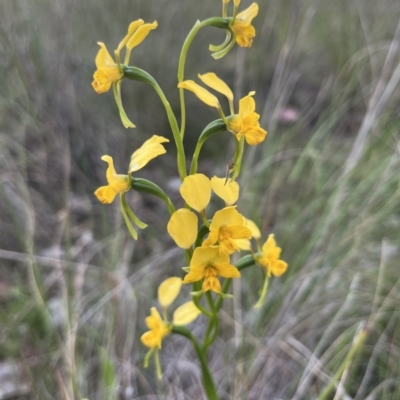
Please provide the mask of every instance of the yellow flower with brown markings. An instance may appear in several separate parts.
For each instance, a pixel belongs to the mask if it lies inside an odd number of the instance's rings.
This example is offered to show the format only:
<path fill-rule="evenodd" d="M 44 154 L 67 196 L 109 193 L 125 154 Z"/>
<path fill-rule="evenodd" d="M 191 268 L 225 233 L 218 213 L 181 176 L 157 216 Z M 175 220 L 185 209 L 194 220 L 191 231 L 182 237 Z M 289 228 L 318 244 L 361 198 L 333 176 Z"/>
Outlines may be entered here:
<path fill-rule="evenodd" d="M 236 267 L 230 264 L 230 260 L 228 255 L 221 255 L 217 247 L 202 248 L 198 247 L 194 251 L 191 261 L 190 260 L 189 272 L 184 278 L 183 283 L 189 283 L 198 281 L 204 279 L 202 286 L 202 291 L 205 292 L 211 290 L 217 293 L 221 293 L 221 286 L 218 277 L 219 276 L 226 278 L 236 278 L 240 277 L 240 272 Z"/>
<path fill-rule="evenodd" d="M 203 242 L 202 247 L 209 247 L 218 243 L 219 254 L 224 255 L 228 255 L 240 250 L 240 247 L 235 243 L 235 239 L 251 239 L 251 230 L 246 227 L 244 217 L 238 212 L 234 206 L 230 206 L 216 212 L 211 222 L 209 229 L 209 237 Z"/>

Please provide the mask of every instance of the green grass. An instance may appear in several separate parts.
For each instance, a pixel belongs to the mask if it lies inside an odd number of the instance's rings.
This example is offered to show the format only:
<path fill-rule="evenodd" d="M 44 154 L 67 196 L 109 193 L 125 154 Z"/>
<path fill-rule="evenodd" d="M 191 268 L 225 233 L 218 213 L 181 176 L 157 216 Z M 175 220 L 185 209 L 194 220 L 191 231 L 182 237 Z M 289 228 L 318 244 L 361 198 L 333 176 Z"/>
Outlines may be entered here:
<path fill-rule="evenodd" d="M 234 48 L 228 56 L 218 62 L 211 59 L 207 44 L 222 41 L 224 35 L 210 28 L 197 37 L 188 58 L 187 78 L 194 78 L 197 73 L 215 71 L 234 87 L 236 100 L 254 89 L 263 126 L 269 133 L 263 145 L 247 149 L 241 182 L 240 210 L 262 226 L 265 238 L 273 231 L 289 266 L 286 276 L 272 280 L 265 306 L 254 311 L 261 273 L 256 267 L 243 272 L 242 279 L 233 286 L 234 301 L 227 301 L 221 314 L 221 333 L 208 357 L 222 399 L 321 399 L 327 386 L 333 385 L 325 399 L 396 399 L 400 397 L 399 253 L 400 249 L 399 132 L 399 6 L 396 0 L 319 2 L 309 1 L 260 1 L 260 13 L 255 21 L 257 36 L 251 49 Z M 111 93 L 99 96 L 90 87 L 98 41 L 104 41 L 111 50 L 117 45 L 129 22 L 140 17 L 148 21 L 158 20 L 159 26 L 132 54 L 132 64 L 149 71 L 159 82 L 177 113 L 179 105 L 176 78 L 177 59 L 183 39 L 194 22 L 220 13 L 219 1 L 137 0 L 133 2 L 18 0 L 0 3 L 0 196 L 0 290 L 0 362 L 17 362 L 21 367 L 21 382 L 30 382 L 32 399 L 68 399 L 64 392 L 74 393 L 75 399 L 203 398 L 198 367 L 191 347 L 180 338 L 168 337 L 162 348 L 163 382 L 156 382 L 154 370 L 141 368 L 146 350 L 139 342 L 149 308 L 155 304 L 157 286 L 164 278 L 180 272 L 185 260 L 166 233 L 167 210 L 157 199 L 135 193 L 128 195 L 133 208 L 149 226 L 134 243 L 128 235 L 117 205 L 105 207 L 97 202 L 92 193 L 104 180 L 103 154 L 113 155 L 118 171 L 123 172 L 132 151 L 152 133 L 172 138 L 161 102 L 143 83 L 123 82 L 123 101 L 128 114 L 138 128 L 127 131 L 122 125 Z M 227 134 L 205 144 L 198 168 L 207 174 L 223 174 L 234 148 L 226 144 Z M 187 94 L 188 128 L 185 144 L 189 160 L 199 133 L 217 115 Z M 173 144 L 166 155 L 151 163 L 140 175 L 161 185 L 177 176 Z M 350 364 L 342 364 L 365 326 L 369 332 Z M 281 111 L 290 108 L 295 110 L 298 116 L 294 122 L 282 122 Z M 202 318 L 192 326 L 195 334 L 202 334 L 206 325 Z M 179 201 L 179 194 L 166 188 L 174 201 Z"/>

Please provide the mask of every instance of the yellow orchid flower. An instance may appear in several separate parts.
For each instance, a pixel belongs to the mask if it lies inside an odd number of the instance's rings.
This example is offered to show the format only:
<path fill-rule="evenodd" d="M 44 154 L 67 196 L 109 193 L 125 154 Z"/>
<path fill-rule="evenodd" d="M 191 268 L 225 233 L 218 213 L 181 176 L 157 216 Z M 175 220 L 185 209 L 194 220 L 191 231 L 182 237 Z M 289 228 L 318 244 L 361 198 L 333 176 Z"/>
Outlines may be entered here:
<path fill-rule="evenodd" d="M 208 105 L 216 108 L 221 117 L 227 125 L 228 130 L 232 132 L 239 141 L 243 136 L 249 145 L 256 145 L 260 143 L 266 138 L 267 132 L 260 127 L 259 119 L 260 115 L 255 112 L 256 105 L 253 96 L 256 93 L 253 91 L 239 101 L 239 110 L 238 114 L 234 114 L 233 99 L 233 93 L 225 83 L 215 73 L 207 73 L 202 75 L 198 75 L 202 82 L 214 90 L 226 96 L 228 100 L 230 109 L 231 117 L 227 119 L 223 111 L 217 98 L 208 91 L 193 81 L 185 81 L 179 84 L 178 87 L 192 91 L 198 98 Z"/>
<path fill-rule="evenodd" d="M 93 79 L 92 85 L 95 91 L 99 94 L 107 92 L 111 87 L 112 83 L 116 82 L 123 78 L 123 73 L 118 64 L 112 58 L 103 42 L 98 42 L 100 48 L 95 59 L 95 63 L 97 68 L 93 76 L 94 80 Z"/>
<path fill-rule="evenodd" d="M 106 171 L 106 177 L 108 184 L 107 186 L 103 186 L 97 189 L 94 193 L 102 204 L 110 204 L 115 198 L 117 194 L 125 192 L 130 189 L 130 183 L 129 176 L 116 173 L 112 157 L 105 155 L 100 159 L 108 163 L 108 167 Z M 142 168 L 152 159 L 167 152 L 161 143 L 169 142 L 169 140 L 161 136 L 153 135 L 151 138 L 144 142 L 142 146 L 133 153 L 131 159 L 128 172 L 129 174 Z"/>
<path fill-rule="evenodd" d="M 255 92 L 251 92 L 239 101 L 239 114 L 232 117 L 228 125 L 229 130 L 235 133 L 238 140 L 240 140 L 243 135 L 248 145 L 253 145 L 253 146 L 263 142 L 267 134 L 265 130 L 260 127 L 259 121 L 260 115 L 255 112 L 255 102 L 252 96 L 256 93 Z"/>
<path fill-rule="evenodd" d="M 226 28 L 226 37 L 224 41 L 221 45 L 210 45 L 209 48 L 212 52 L 212 58 L 219 59 L 223 57 L 234 47 L 235 43 L 242 47 L 251 47 L 253 39 L 256 35 L 255 27 L 252 24 L 252 20 L 257 16 L 259 9 L 257 3 L 253 3 L 245 10 L 239 13 L 238 10 L 241 0 L 233 0 L 233 17 L 228 17 L 227 13 L 229 0 L 222 0 L 222 18 L 229 20 L 229 24 Z"/>
<path fill-rule="evenodd" d="M 145 24 L 143 20 L 140 19 L 132 22 L 129 26 L 127 35 L 123 39 L 115 51 L 116 60 L 113 59 L 107 49 L 106 45 L 102 42 L 98 42 L 100 48 L 95 59 L 95 62 L 97 70 L 94 72 L 92 85 L 95 91 L 99 94 L 107 92 L 113 86 L 114 95 L 123 125 L 127 128 L 134 128 L 135 126 L 128 118 L 123 107 L 121 97 L 121 81 L 123 78 L 123 68 L 120 61 L 120 52 L 126 46 L 125 65 L 129 63 L 130 55 L 131 50 L 138 45 L 145 39 L 149 32 L 157 27 L 157 22 L 149 23 Z"/>
<path fill-rule="evenodd" d="M 170 333 L 172 327 L 163 320 L 155 307 L 152 307 L 150 316 L 146 317 L 146 324 L 150 330 L 146 332 L 141 336 L 141 340 L 144 345 L 150 348 L 154 348 L 161 349 L 162 343 L 162 339 Z"/>
<path fill-rule="evenodd" d="M 245 223 L 244 217 L 236 210 L 235 206 L 231 206 L 216 212 L 211 222 L 209 229 L 209 237 L 203 242 L 202 247 L 208 247 L 212 246 L 218 242 L 219 255 L 228 255 L 240 250 L 239 246 L 235 243 L 235 239 L 251 239 L 251 231 L 244 225 Z"/>
<path fill-rule="evenodd" d="M 189 272 L 184 278 L 183 283 L 189 283 L 198 281 L 204 279 L 202 286 L 202 291 L 205 292 L 211 290 L 217 293 L 221 293 L 221 286 L 217 277 L 218 275 L 225 278 L 236 278 L 240 277 L 240 272 L 236 267 L 230 264 L 230 260 L 228 255 L 220 255 L 218 247 L 200 248 L 195 248 L 191 261 L 190 260 Z"/>
<path fill-rule="evenodd" d="M 186 302 L 175 310 L 173 316 L 172 325 L 167 318 L 167 309 L 178 296 L 182 285 L 182 279 L 177 277 L 171 277 L 162 282 L 158 289 L 158 300 L 164 311 L 164 318 L 161 317 L 155 306 L 150 309 L 150 316 L 146 317 L 145 322 L 150 330 L 144 333 L 140 338 L 142 343 L 150 349 L 145 358 L 144 367 L 147 368 L 149 363 L 150 357 L 155 353 L 157 372 L 158 377 L 161 378 L 161 370 L 158 351 L 162 346 L 163 339 L 171 332 L 173 325 L 186 325 L 195 320 L 201 313 L 192 301 Z"/>
<path fill-rule="evenodd" d="M 280 276 L 287 271 L 288 264 L 282 260 L 279 259 L 281 252 L 281 248 L 277 246 L 273 234 L 270 234 L 267 240 L 262 247 L 262 255 L 257 258 L 257 263 L 266 268 L 268 278 L 272 274 L 275 276 Z"/>
<path fill-rule="evenodd" d="M 251 25 L 252 21 L 258 14 L 259 8 L 257 3 L 252 3 L 247 9 L 241 12 L 233 19 L 233 23 L 231 25 L 232 30 L 234 33 L 237 44 L 242 47 L 251 47 L 253 39 L 256 35 L 255 29 L 253 25 Z"/>
<path fill-rule="evenodd" d="M 129 176 L 125 175 L 117 174 L 115 170 L 113 161 L 112 157 L 108 155 L 105 155 L 100 158 L 104 161 L 107 162 L 108 166 L 106 173 L 106 177 L 108 184 L 107 186 L 103 186 L 97 189 L 94 193 L 100 202 L 104 204 L 109 204 L 113 201 L 117 194 L 130 190 Z"/>

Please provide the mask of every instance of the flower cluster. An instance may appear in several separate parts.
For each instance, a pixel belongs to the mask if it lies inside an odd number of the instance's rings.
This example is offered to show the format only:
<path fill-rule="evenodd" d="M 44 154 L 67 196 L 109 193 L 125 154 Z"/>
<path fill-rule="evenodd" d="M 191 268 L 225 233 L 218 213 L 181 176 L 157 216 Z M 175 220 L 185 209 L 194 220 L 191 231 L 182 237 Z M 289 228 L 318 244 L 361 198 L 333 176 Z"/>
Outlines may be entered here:
<path fill-rule="evenodd" d="M 99 42 L 100 48 L 95 60 L 97 69 L 93 76 L 92 86 L 97 93 L 105 93 L 112 87 L 122 122 L 125 127 L 135 127 L 125 113 L 121 98 L 121 84 L 124 79 L 138 80 L 145 83 L 155 90 L 164 106 L 177 151 L 178 172 L 181 179 L 180 193 L 185 206 L 177 209 L 164 191 L 152 181 L 136 177 L 136 173 L 154 158 L 166 153 L 165 145 L 170 139 L 155 135 L 147 139 L 140 148 L 133 152 L 126 174 L 117 174 L 112 156 L 104 155 L 101 159 L 107 163 L 106 178 L 107 184 L 98 188 L 94 194 L 101 203 L 110 205 L 119 194 L 121 211 L 129 231 L 135 240 L 139 237 L 133 225 L 143 230 L 147 225 L 138 218 L 128 205 L 126 195 L 131 189 L 156 196 L 164 202 L 170 214 L 167 231 L 177 245 L 184 251 L 188 263 L 179 265 L 186 273 L 184 277 L 180 268 L 176 271 L 176 276 L 163 281 L 158 289 L 158 301 L 162 312 L 153 306 L 145 322 L 149 330 L 141 336 L 141 342 L 149 349 L 144 361 L 145 368 L 149 363 L 150 358 L 154 356 L 158 376 L 161 376 L 159 354 L 164 338 L 173 333 L 184 336 L 192 342 L 202 368 L 204 387 L 209 398 L 217 398 L 211 374 L 207 367 L 206 352 L 218 335 L 219 321 L 218 312 L 224 299 L 230 296 L 228 292 L 231 279 L 241 277 L 241 270 L 257 264 L 262 267 L 264 281 L 256 308 L 264 303 L 270 278 L 280 276 L 287 270 L 288 264 L 280 259 L 281 248 L 277 246 L 274 235 L 270 234 L 262 247 L 260 242 L 262 235 L 256 224 L 238 211 L 237 203 L 240 193 L 240 187 L 236 179 L 239 175 L 246 144 L 254 147 L 265 140 L 268 132 L 260 126 L 260 116 L 256 111 L 255 92 L 251 91 L 236 103 L 230 86 L 212 72 L 197 75 L 202 84 L 184 78 L 184 70 L 187 53 L 195 35 L 202 27 L 211 26 L 226 30 L 226 41 L 219 46 L 210 46 L 214 59 L 222 58 L 236 44 L 243 47 L 251 47 L 256 32 L 252 22 L 258 13 L 258 6 L 255 2 L 245 10 L 238 13 L 241 0 L 233 0 L 233 15 L 228 17 L 229 0 L 222 0 L 222 16 L 196 22 L 183 46 L 178 65 L 178 84 L 181 106 L 180 126 L 167 98 L 154 78 L 147 72 L 129 64 L 132 49 L 142 43 L 149 33 L 158 26 L 158 22 L 146 23 L 141 19 L 131 22 L 126 35 L 115 50 L 115 60 L 109 53 L 104 43 Z M 188 174 L 183 140 L 186 124 L 185 91 L 191 91 L 205 104 L 217 110 L 219 118 L 207 125 L 198 138 L 190 169 Z M 205 141 L 217 134 L 226 133 L 235 145 L 235 154 L 227 169 L 226 177 L 209 177 L 197 171 L 200 152 Z M 209 319 L 202 346 L 186 326 L 201 314 Z M 182 284 L 192 284 L 192 300 L 176 308 L 170 320 L 167 310 L 180 294 Z M 224 111 L 219 99 L 220 94 L 226 98 L 229 106 L 229 112 Z M 233 257 L 248 252 L 235 263 Z M 121 53 L 124 49 L 126 58 L 121 63 Z M 218 201 L 221 206 L 211 213 Z M 213 194 L 217 197 L 211 202 Z"/>
<path fill-rule="evenodd" d="M 145 367 L 147 367 L 150 357 L 155 353 L 159 376 L 160 374 L 158 355 L 158 351 L 162 346 L 162 340 L 171 332 L 173 325 L 187 325 L 196 319 L 202 313 L 195 305 L 193 301 L 189 301 L 178 307 L 173 314 L 172 322 L 168 321 L 167 309 L 175 300 L 179 294 L 182 283 L 182 279 L 176 277 L 172 277 L 161 283 L 158 289 L 158 300 L 163 310 L 163 319 L 160 315 L 156 307 L 151 307 L 150 314 L 146 319 L 146 324 L 150 330 L 146 332 L 141 336 L 141 340 L 144 345 L 150 349 L 145 359 Z"/>

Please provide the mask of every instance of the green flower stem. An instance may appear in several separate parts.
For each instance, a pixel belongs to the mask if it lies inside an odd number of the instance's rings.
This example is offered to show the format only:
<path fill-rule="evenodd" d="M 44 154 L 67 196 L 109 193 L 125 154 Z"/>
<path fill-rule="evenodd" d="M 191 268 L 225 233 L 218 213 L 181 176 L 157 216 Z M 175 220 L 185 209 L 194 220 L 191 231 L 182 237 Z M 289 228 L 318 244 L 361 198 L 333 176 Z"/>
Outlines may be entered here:
<path fill-rule="evenodd" d="M 257 253 L 253 256 L 254 255 L 247 255 L 238 260 L 236 264 L 234 265 L 239 269 L 237 270 L 242 270 L 255 264 L 255 258 L 261 254 Z M 231 282 L 231 281 L 233 279 L 229 278 L 225 280 L 221 290 L 222 293 L 226 294 L 229 289 Z M 221 295 L 217 300 L 215 304 L 215 309 L 217 313 L 220 309 L 222 305 L 223 301 L 223 297 Z"/>
<path fill-rule="evenodd" d="M 357 352 L 363 344 L 369 333 L 369 328 L 365 327 L 357 336 L 353 343 L 351 348 L 344 360 L 335 374 L 331 379 L 329 383 L 320 395 L 319 394 L 318 400 L 326 400 L 327 398 L 331 398 L 331 393 L 333 389 L 340 379 L 346 368 L 348 368 L 349 363 L 353 360 Z"/>
<path fill-rule="evenodd" d="M 269 276 L 265 274 L 264 281 L 264 283 L 262 288 L 260 292 L 260 297 L 258 301 L 254 307 L 255 309 L 259 308 L 263 305 L 267 294 L 269 282 Z"/>
<path fill-rule="evenodd" d="M 197 308 L 204 314 L 209 318 L 211 319 L 213 318 L 213 314 L 202 306 L 200 302 L 201 297 L 197 296 L 193 296 L 192 299 Z"/>
<path fill-rule="evenodd" d="M 215 303 L 212 301 L 211 294 L 208 292 L 206 292 L 208 302 L 209 300 L 210 307 L 213 313 L 213 318 L 209 322 L 206 332 L 205 339 L 203 345 L 203 349 L 207 349 L 215 340 L 218 334 L 219 330 L 219 325 L 218 312 L 222 306 L 223 300 L 223 296 L 219 296 Z M 235 265 L 240 271 L 255 264 L 255 259 L 258 255 L 257 253 L 253 255 L 247 255 L 238 260 L 238 261 Z M 229 289 L 232 279 L 228 278 L 225 281 L 220 292 L 225 295 Z M 211 332 L 212 332 L 212 336 L 210 337 Z"/>
<path fill-rule="evenodd" d="M 200 247 L 203 241 L 205 235 L 209 233 L 209 229 L 207 225 L 203 224 L 200 228 L 198 232 L 198 234 L 195 243 L 195 248 Z"/>
<path fill-rule="evenodd" d="M 214 26 L 219 27 L 223 29 L 229 29 L 229 20 L 222 18 L 218 17 L 208 19 L 201 22 L 197 21 L 189 33 L 183 45 L 180 56 L 179 60 L 178 69 L 178 81 L 179 83 L 183 82 L 184 78 L 184 72 L 187 55 L 190 47 L 195 37 L 201 28 L 208 26 Z M 186 123 L 186 114 L 184 94 L 184 89 L 179 88 L 180 95 L 181 117 L 181 125 L 180 134 L 182 141 L 184 136 Z"/>
<path fill-rule="evenodd" d="M 211 318 L 208 324 L 205 335 L 204 334 L 203 348 L 204 350 L 207 349 L 208 345 L 209 337 L 211 333 L 212 329 L 213 328 L 215 319 L 213 318 Z"/>
<path fill-rule="evenodd" d="M 202 295 L 203 294 L 199 295 L 196 295 L 192 296 L 192 300 L 198 309 L 209 318 L 213 318 L 213 314 L 202 306 L 200 302 Z M 201 292 L 201 282 L 199 281 L 193 283 L 193 292 Z"/>
<path fill-rule="evenodd" d="M 210 291 L 206 291 L 206 298 L 213 315 L 208 324 L 208 326 L 205 335 L 203 344 L 203 348 L 204 350 L 211 345 L 216 338 L 219 330 L 219 326 L 218 315 L 215 308 L 214 302 L 211 295 Z M 213 333 L 213 335 L 210 339 L 210 333 Z"/>
<path fill-rule="evenodd" d="M 240 172 L 243 155 L 244 149 L 244 136 L 239 140 L 236 139 L 236 145 L 234 161 L 234 169 L 232 177 L 232 180 L 234 180 L 239 176 Z"/>
<path fill-rule="evenodd" d="M 214 320 L 214 322 L 212 326 L 213 328 L 212 332 L 212 336 L 203 344 L 203 349 L 205 350 L 214 342 L 218 335 L 219 331 L 219 320 L 218 315 L 215 315 Z"/>
<path fill-rule="evenodd" d="M 201 217 L 204 224 L 208 229 L 210 225 L 210 223 L 206 215 L 206 211 L 204 210 L 200 213 L 201 215 Z"/>
<path fill-rule="evenodd" d="M 204 389 L 209 400 L 218 400 L 218 397 L 214 381 L 206 360 L 206 353 L 202 350 L 193 334 L 186 328 L 182 326 L 173 326 L 172 333 L 178 334 L 184 336 L 191 341 L 194 348 L 199 359 L 201 365 L 202 375 L 202 380 Z"/>
<path fill-rule="evenodd" d="M 212 122 L 204 129 L 200 135 L 198 140 L 196 146 L 193 156 L 189 174 L 191 175 L 197 173 L 198 161 L 201 149 L 205 141 L 212 136 L 216 134 L 221 133 L 226 131 L 226 124 L 221 118 Z"/>
<path fill-rule="evenodd" d="M 165 108 L 167 115 L 171 128 L 176 146 L 177 150 L 177 157 L 178 171 L 182 182 L 187 175 L 186 168 L 186 162 L 183 144 L 180 134 L 178 124 L 176 118 L 168 101 L 164 93 L 154 78 L 149 74 L 145 71 L 135 67 L 123 67 L 124 77 L 129 79 L 141 81 L 147 83 L 152 86 L 159 96 Z"/>

